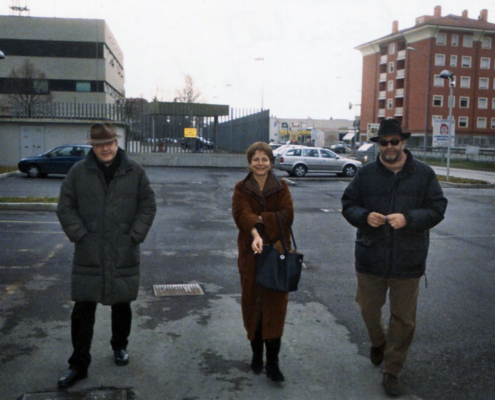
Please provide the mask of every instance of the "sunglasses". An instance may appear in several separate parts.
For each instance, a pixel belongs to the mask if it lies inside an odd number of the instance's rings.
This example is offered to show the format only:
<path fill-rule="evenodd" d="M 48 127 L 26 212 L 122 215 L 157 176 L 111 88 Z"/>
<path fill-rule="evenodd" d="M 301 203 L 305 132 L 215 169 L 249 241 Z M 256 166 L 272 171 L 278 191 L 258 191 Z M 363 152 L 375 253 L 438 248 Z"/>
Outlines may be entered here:
<path fill-rule="evenodd" d="M 387 147 L 389 143 L 390 144 L 393 146 L 397 146 L 401 141 L 401 139 L 394 139 L 390 140 L 379 140 L 378 143 L 383 147 Z"/>

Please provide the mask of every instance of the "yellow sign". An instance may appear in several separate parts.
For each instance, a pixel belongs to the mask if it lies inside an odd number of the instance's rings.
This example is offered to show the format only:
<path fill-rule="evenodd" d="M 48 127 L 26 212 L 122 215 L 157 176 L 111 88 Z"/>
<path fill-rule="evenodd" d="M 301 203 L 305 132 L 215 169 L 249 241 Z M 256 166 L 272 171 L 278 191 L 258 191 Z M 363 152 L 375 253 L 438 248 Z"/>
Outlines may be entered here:
<path fill-rule="evenodd" d="M 187 138 L 196 138 L 197 136 L 197 129 L 195 128 L 184 128 L 184 137 Z"/>

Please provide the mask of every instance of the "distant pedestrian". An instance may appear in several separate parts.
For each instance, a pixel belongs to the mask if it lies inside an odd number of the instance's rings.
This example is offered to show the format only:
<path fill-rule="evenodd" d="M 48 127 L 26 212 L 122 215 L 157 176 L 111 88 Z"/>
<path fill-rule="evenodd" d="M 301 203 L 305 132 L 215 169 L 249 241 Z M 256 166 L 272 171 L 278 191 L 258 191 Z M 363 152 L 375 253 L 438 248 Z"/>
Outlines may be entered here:
<path fill-rule="evenodd" d="M 370 359 L 373 364 L 379 366 L 384 360 L 383 383 L 386 394 L 397 397 L 403 393 L 398 377 L 404 365 L 414 334 L 416 323 L 416 312 L 420 278 L 424 275 L 429 244 L 429 230 L 443 220 L 447 202 L 433 170 L 425 164 L 414 159 L 412 155 L 404 146 L 411 133 L 404 133 L 397 120 L 388 119 L 381 122 L 377 135 L 371 140 L 378 143 L 380 153 L 376 160 L 364 166 L 346 188 L 342 198 L 343 214 L 349 223 L 358 228 L 355 249 L 355 263 L 357 279 L 357 291 L 356 298 L 371 341 Z M 388 330 L 382 326 L 381 310 L 386 301 L 387 290 L 389 291 L 390 311 Z"/>
<path fill-rule="evenodd" d="M 156 212 L 155 196 L 144 169 L 128 157 L 118 145 L 118 138 L 112 125 L 98 123 L 91 126 L 90 132 L 92 149 L 85 160 L 79 162 L 72 167 L 62 184 L 57 212 L 61 224 L 70 241 L 76 243 L 72 267 L 71 298 L 75 302 L 71 317 L 71 330 L 73 353 L 69 360 L 69 370 L 58 382 L 59 388 L 68 388 L 81 379 L 86 378 L 91 359 L 90 351 L 97 304 L 110 305 L 112 312 L 111 321 L 112 331 L 111 346 L 113 350 L 115 363 L 121 367 L 130 361 L 126 350 L 131 329 L 132 312 L 130 304 L 138 295 L 140 271 L 140 255 L 139 244 L 144 241 L 151 226 Z"/>
<path fill-rule="evenodd" d="M 272 150 L 268 144 L 263 142 L 256 142 L 247 149 L 247 157 L 250 171 L 245 179 L 237 183 L 234 190 L 232 210 L 235 222 L 239 230 L 238 239 L 238 266 L 240 275 L 242 294 L 241 306 L 244 325 L 253 353 L 251 365 L 252 370 L 257 374 L 263 372 L 263 351 L 266 346 L 266 376 L 277 382 L 285 381 L 279 366 L 279 354 L 284 327 L 289 294 L 262 287 L 256 283 L 256 263 L 265 243 L 267 245 L 272 241 L 276 242 L 275 246 L 283 253 L 283 246 L 279 239 L 281 235 L 276 212 L 280 215 L 288 249 L 290 246 L 290 228 L 294 215 L 292 199 L 287 183 L 278 179 L 271 170 L 274 158 Z"/>

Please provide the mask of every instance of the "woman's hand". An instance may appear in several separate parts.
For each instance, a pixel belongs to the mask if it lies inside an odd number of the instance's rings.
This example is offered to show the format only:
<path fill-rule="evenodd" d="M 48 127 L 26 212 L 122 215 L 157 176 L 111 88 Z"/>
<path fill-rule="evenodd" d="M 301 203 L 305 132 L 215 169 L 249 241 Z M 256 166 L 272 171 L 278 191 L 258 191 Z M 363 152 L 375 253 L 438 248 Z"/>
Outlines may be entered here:
<path fill-rule="evenodd" d="M 263 241 L 257 230 L 254 227 L 251 232 L 252 238 L 253 236 L 252 249 L 255 254 L 260 253 L 262 252 L 263 248 Z"/>

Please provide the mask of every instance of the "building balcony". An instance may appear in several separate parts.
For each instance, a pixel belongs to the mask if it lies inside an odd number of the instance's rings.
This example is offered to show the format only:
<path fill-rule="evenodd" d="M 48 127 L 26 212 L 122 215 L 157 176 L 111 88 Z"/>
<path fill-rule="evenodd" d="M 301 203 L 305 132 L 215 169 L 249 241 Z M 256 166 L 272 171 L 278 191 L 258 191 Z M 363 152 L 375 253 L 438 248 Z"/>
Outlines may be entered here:
<path fill-rule="evenodd" d="M 400 50 L 399 52 L 398 50 L 397 56 L 397 60 L 401 60 L 405 59 L 406 50 Z"/>
<path fill-rule="evenodd" d="M 404 95 L 404 89 L 402 88 L 398 88 L 400 89 L 396 89 L 395 97 L 403 97 Z"/>
<path fill-rule="evenodd" d="M 380 91 L 379 94 L 379 99 L 382 100 L 386 99 L 386 91 Z"/>
<path fill-rule="evenodd" d="M 403 69 L 399 70 L 397 70 L 397 73 L 396 78 L 399 79 L 403 79 L 405 75 L 405 70 Z"/>
<path fill-rule="evenodd" d="M 387 79 L 387 73 L 380 73 L 380 74 L 379 78 L 380 82 L 385 82 Z"/>
<path fill-rule="evenodd" d="M 385 115 L 385 108 L 381 109 L 379 109 L 378 113 L 378 117 L 384 117 Z"/>
<path fill-rule="evenodd" d="M 380 64 L 385 64 L 387 61 L 387 55 L 382 55 L 380 58 Z"/>
<path fill-rule="evenodd" d="M 395 116 L 403 116 L 403 107 L 396 107 L 395 110 Z"/>

